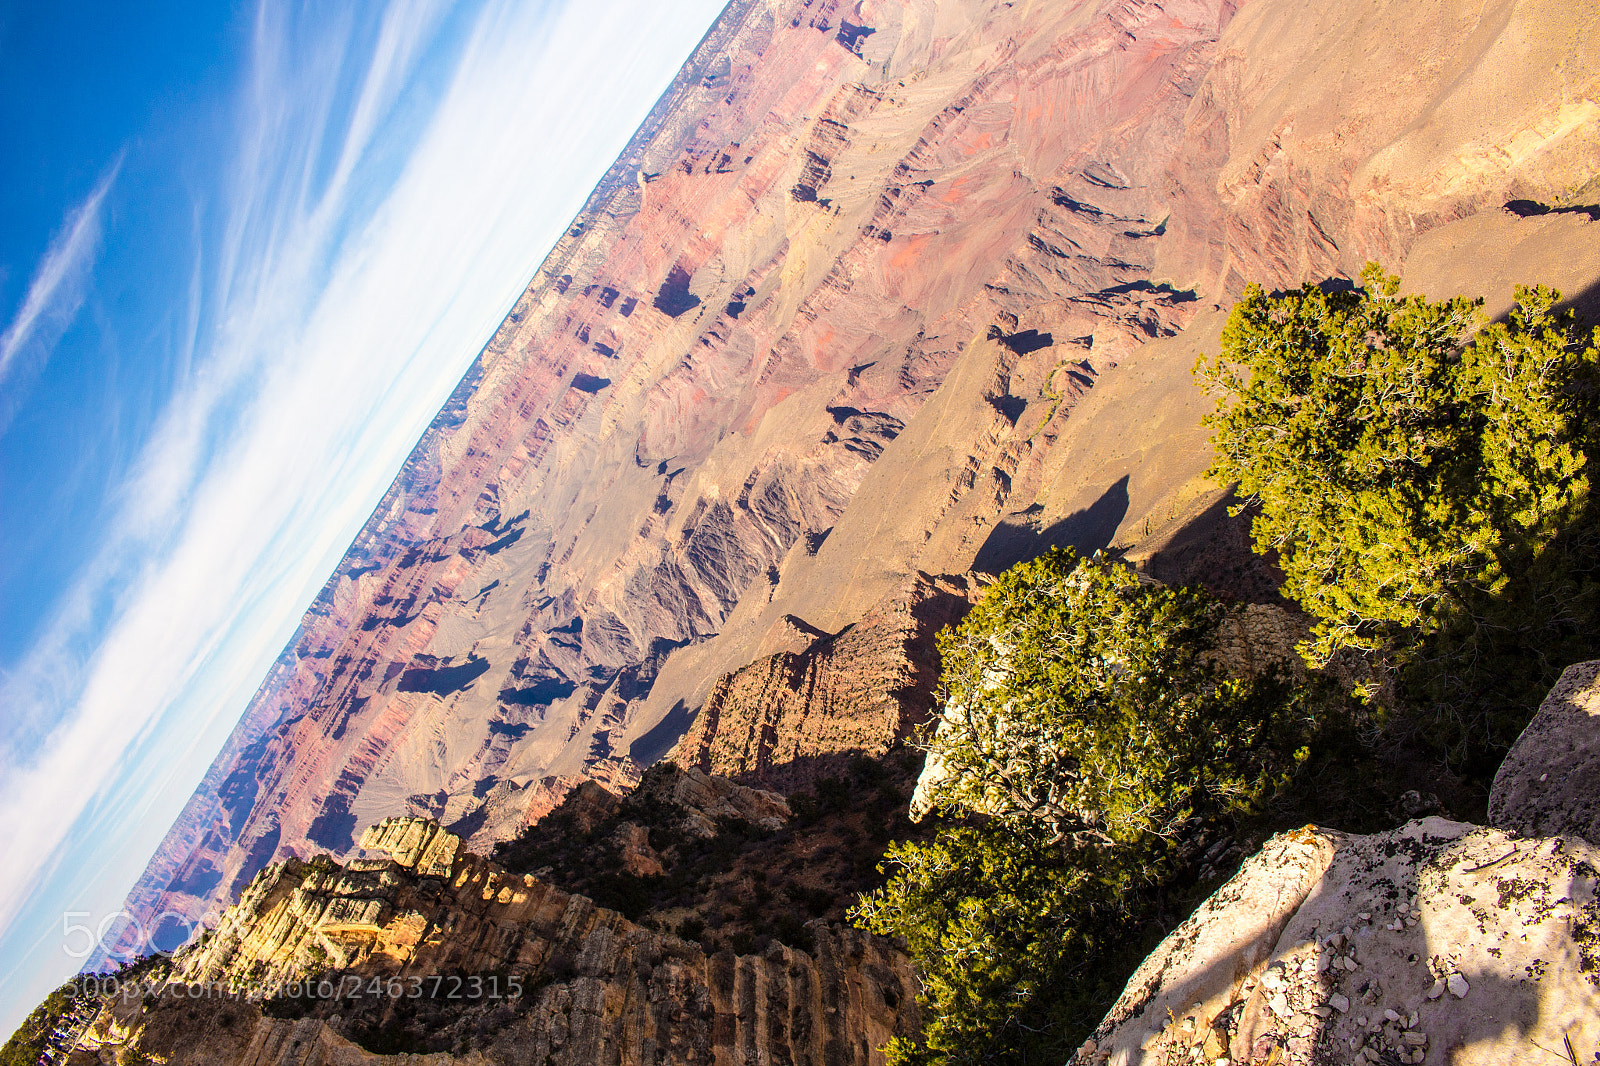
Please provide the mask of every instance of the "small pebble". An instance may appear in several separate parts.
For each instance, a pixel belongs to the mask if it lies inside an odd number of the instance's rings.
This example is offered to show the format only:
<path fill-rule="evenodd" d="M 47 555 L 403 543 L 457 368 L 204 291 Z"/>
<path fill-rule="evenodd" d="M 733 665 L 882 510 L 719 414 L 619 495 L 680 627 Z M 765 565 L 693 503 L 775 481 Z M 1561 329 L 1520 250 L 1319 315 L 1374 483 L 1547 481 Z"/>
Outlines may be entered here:
<path fill-rule="evenodd" d="M 1470 985 L 1460 973 L 1455 973 L 1450 975 L 1446 983 L 1449 990 L 1456 998 L 1464 998 L 1470 989 Z"/>
<path fill-rule="evenodd" d="M 1347 1012 L 1350 1006 L 1348 998 L 1342 994 L 1335 994 L 1329 998 L 1328 1005 L 1341 1013 Z"/>
<path fill-rule="evenodd" d="M 1391 1008 L 1385 1010 L 1384 1015 L 1385 1018 L 1390 1021 L 1397 1022 L 1401 1020 L 1401 1016 Z"/>
<path fill-rule="evenodd" d="M 1426 996 L 1430 1000 L 1437 1000 L 1443 993 L 1445 989 L 1445 983 L 1442 979 L 1435 981 L 1428 991 Z"/>

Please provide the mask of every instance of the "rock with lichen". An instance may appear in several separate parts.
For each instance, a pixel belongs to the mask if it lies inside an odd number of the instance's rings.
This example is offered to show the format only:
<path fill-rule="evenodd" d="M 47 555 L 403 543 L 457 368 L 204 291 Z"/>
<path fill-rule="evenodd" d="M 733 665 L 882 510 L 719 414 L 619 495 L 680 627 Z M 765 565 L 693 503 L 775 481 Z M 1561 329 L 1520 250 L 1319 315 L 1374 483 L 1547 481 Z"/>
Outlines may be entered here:
<path fill-rule="evenodd" d="M 1579 784 L 1551 785 L 1559 771 L 1571 776 L 1600 748 L 1600 717 L 1589 712 L 1600 662 L 1571 667 L 1500 771 L 1491 812 L 1498 829 L 1427 817 L 1383 833 L 1359 836 L 1313 827 L 1275 836 L 1145 960 L 1098 1029 L 1073 1058 L 1075 1064 L 1278 1063 L 1416 1063 L 1489 1064 L 1544 1060 L 1587 1061 L 1600 1049 L 1600 848 L 1575 830 L 1587 826 L 1589 796 Z"/>

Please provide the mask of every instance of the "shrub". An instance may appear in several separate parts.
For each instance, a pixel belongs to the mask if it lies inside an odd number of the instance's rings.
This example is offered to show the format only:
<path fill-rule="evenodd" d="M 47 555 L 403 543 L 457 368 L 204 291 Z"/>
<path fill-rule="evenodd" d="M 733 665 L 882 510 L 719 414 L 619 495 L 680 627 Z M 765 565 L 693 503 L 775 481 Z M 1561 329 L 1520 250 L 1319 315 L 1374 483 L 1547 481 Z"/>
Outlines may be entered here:
<path fill-rule="evenodd" d="M 885 1048 L 890 1066 L 920 1066 L 936 1064 L 1062 1062 L 1108 1007 L 1140 950 L 1135 928 L 1145 909 L 1131 888 L 1162 873 L 1160 860 L 1100 862 L 1051 842 L 1052 832 L 1037 824 L 991 819 L 982 824 L 945 826 L 928 843 L 902 842 L 889 848 L 885 871 L 893 874 L 885 887 L 864 897 L 852 913 L 857 924 L 881 935 L 902 937 L 922 982 L 923 1029 L 920 1044 L 898 1037 Z"/>
<path fill-rule="evenodd" d="M 922 975 L 925 1026 L 921 1044 L 896 1039 L 886 1049 L 892 1065 L 1061 1061 L 1102 1014 L 1140 953 L 1139 922 L 1155 912 L 1161 890 L 1177 868 L 1180 838 L 1204 819 L 1246 807 L 1303 755 L 1287 688 L 1274 678 L 1252 680 L 1227 677 L 1215 655 L 1217 627 L 1229 608 L 1198 591 L 1143 584 L 1128 569 L 1100 558 L 1079 562 L 1070 551 L 1055 551 L 1003 574 L 957 629 L 940 634 L 944 715 L 929 743 L 930 776 L 922 800 L 949 819 L 928 843 L 901 842 L 887 852 L 888 884 L 860 899 L 851 917 L 877 934 L 903 938 Z"/>
<path fill-rule="evenodd" d="M 1406 698 L 1430 703 L 1451 747 L 1497 756 L 1524 725 L 1532 705 L 1563 665 L 1594 652 L 1597 555 L 1590 504 L 1589 462 L 1600 442 L 1600 348 L 1583 338 L 1572 315 L 1551 310 L 1560 295 L 1546 288 L 1517 288 L 1515 308 L 1504 323 L 1485 325 L 1477 302 L 1458 297 L 1440 303 L 1398 294 L 1398 280 L 1372 264 L 1363 272 L 1364 289 L 1328 293 L 1312 285 L 1275 297 L 1252 285 L 1229 317 L 1218 361 L 1197 363 L 1196 373 L 1221 399 L 1207 423 L 1214 431 L 1215 460 L 1209 474 L 1260 504 L 1252 532 L 1257 551 L 1278 553 L 1286 590 L 1315 620 L 1314 636 L 1301 648 L 1309 664 L 1322 665 L 1341 651 L 1364 655 L 1375 668 L 1366 695 L 1393 678 Z"/>
<path fill-rule="evenodd" d="M 1056 549 L 1001 576 L 956 630 L 939 634 L 944 714 L 931 741 L 923 805 L 1037 821 L 1051 830 L 1051 843 L 1130 843 L 1150 834 L 1167 836 L 1199 806 L 1208 810 L 1238 804 L 1259 793 L 1272 775 L 1262 757 L 1286 691 L 1280 682 L 1229 677 L 1216 657 L 1216 631 L 1228 608 L 1201 591 L 1142 583 L 1127 567 L 1098 558 L 1079 562 L 1070 550 Z"/>
<path fill-rule="evenodd" d="M 72 982 L 68 982 L 48 995 L 26 1018 L 0 1049 L 0 1066 L 36 1066 L 40 1058 L 53 1043 L 53 1034 L 57 1028 L 66 1024 L 75 1011 L 82 1006 L 77 989 Z"/>

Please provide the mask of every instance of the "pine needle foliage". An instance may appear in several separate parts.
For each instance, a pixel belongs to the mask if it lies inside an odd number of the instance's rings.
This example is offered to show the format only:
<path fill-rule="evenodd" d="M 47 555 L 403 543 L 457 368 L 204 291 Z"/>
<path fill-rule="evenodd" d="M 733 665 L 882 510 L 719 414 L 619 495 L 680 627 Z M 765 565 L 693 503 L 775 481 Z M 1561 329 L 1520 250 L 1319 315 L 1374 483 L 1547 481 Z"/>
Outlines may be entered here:
<path fill-rule="evenodd" d="M 1058 549 L 1003 574 L 957 629 L 939 634 L 944 713 L 930 745 L 930 801 L 940 808 L 1035 820 L 1051 830 L 1051 843 L 1110 845 L 1135 842 L 1148 834 L 1168 836 L 1202 804 L 1248 799 L 1268 783 L 1258 753 L 1280 689 L 1227 675 L 1216 655 L 1216 629 L 1227 607 L 1200 590 L 1143 583 L 1128 567 L 1100 558 L 1079 561 L 1069 549 Z"/>
<path fill-rule="evenodd" d="M 69 982 L 49 994 L 43 1002 L 32 1011 L 0 1049 L 0 1066 L 37 1066 L 44 1054 L 58 1043 L 57 1030 L 69 1024 L 73 1012 L 79 1005 L 80 998 L 73 983 Z"/>
<path fill-rule="evenodd" d="M 887 1048 L 891 1066 L 1061 1062 L 1108 1006 L 1140 947 L 1138 928 L 1176 868 L 1180 838 L 1205 820 L 1248 807 L 1305 757 L 1287 687 L 1276 679 L 1245 680 L 1228 676 L 1217 656 L 1217 630 L 1229 608 L 1199 591 L 1146 584 L 1125 567 L 1100 557 L 1079 561 L 1070 550 L 1054 550 L 1001 576 L 957 628 L 940 634 L 944 712 L 929 746 L 928 798 L 946 821 L 932 841 L 896 843 L 887 854 L 888 884 L 863 898 L 852 915 L 865 929 L 904 939 L 923 979 L 923 1041 L 897 1041 Z"/>
<path fill-rule="evenodd" d="M 1398 279 L 1369 263 L 1360 290 L 1326 291 L 1311 285 L 1275 297 L 1252 285 L 1230 315 L 1218 360 L 1198 362 L 1195 373 L 1221 400 L 1208 421 L 1216 457 L 1209 474 L 1260 504 L 1252 532 L 1257 551 L 1276 554 L 1285 575 L 1284 591 L 1316 620 L 1312 637 L 1301 649 L 1308 663 L 1320 667 L 1341 654 L 1366 658 L 1369 698 L 1393 681 L 1403 700 L 1429 704 L 1439 735 L 1455 755 L 1492 763 L 1516 735 L 1560 667 L 1595 652 L 1597 550 L 1589 489 L 1600 421 L 1600 350 L 1550 289 L 1519 287 L 1507 321 L 1486 324 L 1478 301 L 1400 296 Z"/>

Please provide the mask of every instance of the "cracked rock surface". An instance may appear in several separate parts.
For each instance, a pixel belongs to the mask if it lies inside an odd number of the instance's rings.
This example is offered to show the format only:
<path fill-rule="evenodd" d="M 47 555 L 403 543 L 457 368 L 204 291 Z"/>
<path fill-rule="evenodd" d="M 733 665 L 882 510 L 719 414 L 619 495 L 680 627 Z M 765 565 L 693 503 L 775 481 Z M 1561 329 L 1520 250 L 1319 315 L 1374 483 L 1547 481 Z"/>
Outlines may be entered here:
<path fill-rule="evenodd" d="M 1600 849 L 1570 828 L 1593 790 L 1593 778 L 1540 790 L 1528 786 L 1542 757 L 1554 782 L 1562 759 L 1581 760 L 1600 743 L 1600 719 L 1584 710 L 1596 700 L 1600 662 L 1571 667 L 1501 769 L 1490 814 L 1505 828 L 1480 827 L 1430 816 L 1385 832 L 1357 837 L 1313 826 L 1274 837 L 1150 955 L 1074 1062 L 1081 1064 L 1274 1063 L 1450 1063 L 1454 1066 L 1545 1061 L 1590 1062 L 1600 1050 Z M 1570 830 L 1553 835 L 1528 835 L 1540 825 Z"/>
<path fill-rule="evenodd" d="M 1572 665 L 1565 671 L 1498 770 L 1489 801 L 1489 820 L 1496 826 L 1521 836 L 1576 835 L 1600 844 L 1600 683 L 1600 660 Z"/>

